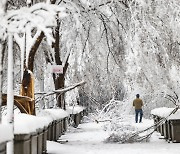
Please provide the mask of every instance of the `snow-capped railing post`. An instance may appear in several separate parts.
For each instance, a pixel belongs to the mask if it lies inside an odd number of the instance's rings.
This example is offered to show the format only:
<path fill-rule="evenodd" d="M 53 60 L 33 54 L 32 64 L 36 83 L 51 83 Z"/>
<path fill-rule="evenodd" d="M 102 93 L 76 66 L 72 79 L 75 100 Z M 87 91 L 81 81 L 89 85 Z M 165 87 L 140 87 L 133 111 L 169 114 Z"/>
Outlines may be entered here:
<path fill-rule="evenodd" d="M 10 124 L 12 132 L 14 131 L 14 112 L 13 108 L 14 104 L 14 100 L 13 85 L 13 35 L 10 33 L 9 32 L 8 39 L 8 78 L 7 83 L 8 81 L 7 86 L 7 122 Z M 11 141 L 7 143 L 7 154 L 14 154 L 14 144 L 12 139 Z"/>

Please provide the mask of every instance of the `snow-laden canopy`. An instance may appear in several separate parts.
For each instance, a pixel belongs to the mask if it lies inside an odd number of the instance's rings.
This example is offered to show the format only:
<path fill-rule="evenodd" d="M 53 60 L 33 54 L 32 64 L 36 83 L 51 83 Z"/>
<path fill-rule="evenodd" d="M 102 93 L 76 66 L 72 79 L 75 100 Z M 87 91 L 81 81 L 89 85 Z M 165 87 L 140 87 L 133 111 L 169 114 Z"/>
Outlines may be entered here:
<path fill-rule="evenodd" d="M 68 15 L 64 12 L 67 10 L 63 7 L 58 6 L 56 5 L 43 3 L 39 3 L 37 4 L 36 4 L 31 7 L 23 7 L 18 10 L 11 10 L 6 13 L 1 23 L 0 24 L 1 28 L 5 29 L 4 33 L 8 32 L 13 33 L 24 33 L 28 31 L 30 32 L 35 28 L 42 31 L 46 34 L 47 33 L 48 35 L 49 29 L 47 28 L 56 26 L 56 18 L 62 18 Z"/>
<path fill-rule="evenodd" d="M 52 32 L 52 28 L 56 26 L 57 24 L 57 19 L 66 17 L 68 15 L 66 12 L 66 8 L 51 4 L 43 3 L 38 3 L 30 7 L 23 7 L 18 10 L 11 10 L 9 11 L 5 14 L 1 16 L 2 18 L 0 25 L 0 37 L 1 39 L 5 39 L 10 33 L 14 35 L 14 40 L 18 43 L 21 50 L 23 52 L 24 48 L 26 48 L 26 56 L 27 58 L 29 54 L 29 52 L 40 34 L 43 32 L 49 45 L 51 45 L 54 40 Z M 26 43 L 26 47 L 25 46 Z"/>

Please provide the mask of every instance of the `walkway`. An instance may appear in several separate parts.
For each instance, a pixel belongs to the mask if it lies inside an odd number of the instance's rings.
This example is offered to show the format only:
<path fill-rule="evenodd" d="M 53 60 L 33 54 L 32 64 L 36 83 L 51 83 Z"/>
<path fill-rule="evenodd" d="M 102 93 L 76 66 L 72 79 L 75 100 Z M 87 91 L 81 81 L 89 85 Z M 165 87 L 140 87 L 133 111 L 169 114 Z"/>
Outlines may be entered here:
<path fill-rule="evenodd" d="M 100 124 L 94 123 L 85 123 L 78 126 L 80 127 L 77 128 L 70 128 L 70 130 L 64 135 L 60 138 L 60 143 L 49 141 L 48 140 L 47 147 L 48 145 L 47 150 L 48 154 L 160 154 L 160 153 L 164 154 L 168 154 L 172 153 L 175 154 L 179 154 L 180 148 L 180 144 L 178 143 L 168 143 L 162 139 L 159 139 L 159 134 L 155 133 L 153 135 L 150 142 L 144 143 L 122 144 L 115 144 L 103 143 L 104 139 L 108 136 L 107 132 L 104 132 Z"/>

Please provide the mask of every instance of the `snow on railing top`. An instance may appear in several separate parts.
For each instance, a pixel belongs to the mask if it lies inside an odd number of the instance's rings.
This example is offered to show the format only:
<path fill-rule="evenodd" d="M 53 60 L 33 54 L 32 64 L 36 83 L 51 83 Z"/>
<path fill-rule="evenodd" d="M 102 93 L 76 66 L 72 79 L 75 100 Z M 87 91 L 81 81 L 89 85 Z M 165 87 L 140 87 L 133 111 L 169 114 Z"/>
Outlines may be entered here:
<path fill-rule="evenodd" d="M 47 127 L 51 121 L 51 118 L 45 117 L 41 117 L 25 114 L 18 114 L 15 116 L 14 129 L 15 134 L 22 134 L 35 132 L 39 129 L 43 129 L 46 126 Z"/>
<path fill-rule="evenodd" d="M 66 117 L 68 117 L 69 114 L 64 110 L 62 109 L 44 109 L 46 110 L 41 110 L 41 111 L 37 113 L 37 116 L 26 114 L 21 113 L 19 114 L 16 113 L 14 117 L 14 133 L 17 134 L 28 134 L 36 132 L 40 129 L 44 129 L 44 127 L 46 127 L 54 120 L 62 119 Z M 3 116 L 2 120 L 4 124 L 7 120 L 7 117 L 5 116 Z M 1 132 L 0 135 L 0 141 L 2 140 L 1 137 Z M 11 131 L 7 131 L 8 133 Z"/>
<path fill-rule="evenodd" d="M 48 126 L 51 121 L 52 121 L 50 117 L 43 117 L 37 116 L 26 114 L 20 113 L 22 114 L 16 114 L 14 117 L 14 134 L 27 134 L 36 132 L 40 129 L 44 129 L 43 128 Z M 7 121 L 5 116 L 4 118 L 3 116 L 3 121 Z"/>
<path fill-rule="evenodd" d="M 68 117 L 69 114 L 67 114 L 69 113 L 62 109 L 45 109 L 43 112 L 41 111 L 42 114 L 47 115 L 53 118 L 53 120 L 64 119 L 62 118 Z"/>
<path fill-rule="evenodd" d="M 13 136 L 12 131 L 10 125 L 6 124 L 0 124 L 0 143 L 1 143 L 12 140 L 13 138 Z"/>
<path fill-rule="evenodd" d="M 175 109 L 173 108 L 162 107 L 160 108 L 156 108 L 152 110 L 151 109 L 151 114 L 154 115 L 164 118 L 167 118 L 165 117 L 170 116 L 168 117 L 169 121 L 171 119 L 180 119 L 180 110 L 178 110 L 173 114 L 170 113 Z"/>
<path fill-rule="evenodd" d="M 160 107 L 162 108 L 156 108 L 152 110 L 151 109 L 151 114 L 154 115 L 156 115 L 160 117 L 166 117 L 172 112 L 174 108 Z"/>
<path fill-rule="evenodd" d="M 67 106 L 66 109 L 69 114 L 75 114 L 79 113 L 85 109 L 85 107 L 77 105 L 75 106 Z"/>

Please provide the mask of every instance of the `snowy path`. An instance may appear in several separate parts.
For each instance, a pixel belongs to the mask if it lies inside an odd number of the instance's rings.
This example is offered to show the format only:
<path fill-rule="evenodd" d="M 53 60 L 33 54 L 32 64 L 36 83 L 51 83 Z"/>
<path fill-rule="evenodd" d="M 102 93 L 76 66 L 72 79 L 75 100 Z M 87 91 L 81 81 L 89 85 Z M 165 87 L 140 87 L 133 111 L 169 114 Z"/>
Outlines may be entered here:
<path fill-rule="evenodd" d="M 168 143 L 164 140 L 163 139 L 159 139 L 159 134 L 155 133 L 153 135 L 150 142 L 146 143 L 121 144 L 108 144 L 103 142 L 103 141 L 108 135 L 107 133 L 103 131 L 100 124 L 94 123 L 86 123 L 79 125 L 77 129 L 73 128 L 59 139 L 63 140 L 62 141 L 68 140 L 68 142 L 64 143 L 65 144 L 49 141 L 48 140 L 47 146 L 47 150 L 48 154 L 180 154 L 180 143 Z"/>

